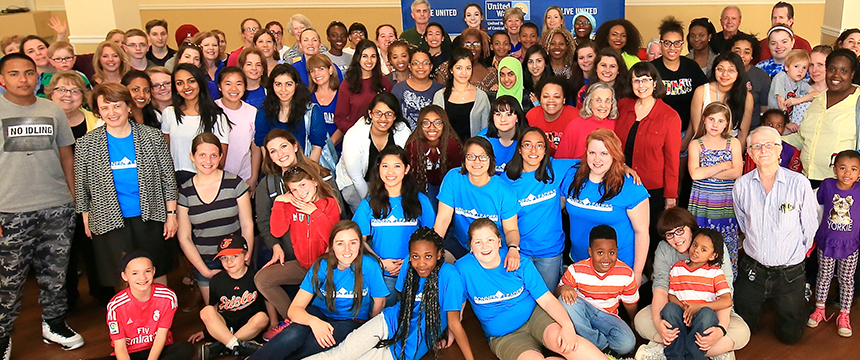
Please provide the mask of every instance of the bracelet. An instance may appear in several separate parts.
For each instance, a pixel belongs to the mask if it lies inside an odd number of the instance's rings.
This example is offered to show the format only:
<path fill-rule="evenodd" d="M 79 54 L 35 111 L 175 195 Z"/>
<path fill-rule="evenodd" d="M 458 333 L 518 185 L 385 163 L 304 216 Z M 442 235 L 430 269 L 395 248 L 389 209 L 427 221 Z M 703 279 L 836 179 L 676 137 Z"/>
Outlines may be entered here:
<path fill-rule="evenodd" d="M 177 212 L 176 210 L 170 210 L 165 212 L 167 213 L 166 214 L 170 215 L 174 215 L 178 213 Z"/>
<path fill-rule="evenodd" d="M 722 330 L 724 336 L 728 335 L 727 334 L 727 330 L 721 325 L 717 324 L 718 325 L 713 326 L 719 328 L 721 330 Z"/>

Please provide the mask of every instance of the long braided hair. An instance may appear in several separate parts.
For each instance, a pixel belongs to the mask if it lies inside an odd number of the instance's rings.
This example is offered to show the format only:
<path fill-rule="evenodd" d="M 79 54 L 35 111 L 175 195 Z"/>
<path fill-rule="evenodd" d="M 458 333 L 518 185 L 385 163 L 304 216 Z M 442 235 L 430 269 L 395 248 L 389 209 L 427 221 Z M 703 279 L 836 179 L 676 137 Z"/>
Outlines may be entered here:
<path fill-rule="evenodd" d="M 424 341 L 428 348 L 432 350 L 436 360 L 440 357 L 436 343 L 445 336 L 441 325 L 441 315 L 439 300 L 439 274 L 441 267 L 444 263 L 443 239 L 431 227 L 421 227 L 412 234 L 409 241 L 410 249 L 413 243 L 421 241 L 431 242 L 440 253 L 436 265 L 426 279 L 421 300 L 420 309 L 416 323 L 420 324 L 422 317 L 424 322 L 424 331 L 418 330 L 418 342 Z M 401 347 L 400 352 L 396 357 L 401 360 L 405 358 L 405 342 L 410 331 L 409 327 L 415 305 L 415 298 L 418 293 L 420 276 L 409 262 L 401 296 L 401 301 L 397 324 L 397 330 L 390 339 L 380 340 L 376 347 L 380 348 L 390 346 L 399 343 Z"/>

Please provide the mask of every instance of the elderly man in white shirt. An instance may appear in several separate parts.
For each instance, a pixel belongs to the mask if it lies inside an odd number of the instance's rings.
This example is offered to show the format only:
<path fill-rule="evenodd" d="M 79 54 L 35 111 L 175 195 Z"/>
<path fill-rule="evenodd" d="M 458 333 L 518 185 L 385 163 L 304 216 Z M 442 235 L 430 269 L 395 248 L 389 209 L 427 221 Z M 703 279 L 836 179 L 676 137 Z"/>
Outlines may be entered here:
<path fill-rule="evenodd" d="M 779 159 L 782 143 L 779 133 L 770 127 L 759 127 L 752 131 L 747 139 L 748 151 L 758 168 L 736 180 L 733 191 L 734 207 L 741 231 L 745 234 L 744 247 L 745 253 L 738 262 L 738 275 L 735 286 L 734 308 L 754 333 L 759 319 L 762 305 L 768 299 L 772 299 L 777 313 L 776 335 L 782 343 L 791 344 L 798 342 L 802 337 L 808 312 L 804 296 L 805 284 L 805 259 L 818 227 L 818 205 L 809 180 L 799 174 L 780 167 Z"/>

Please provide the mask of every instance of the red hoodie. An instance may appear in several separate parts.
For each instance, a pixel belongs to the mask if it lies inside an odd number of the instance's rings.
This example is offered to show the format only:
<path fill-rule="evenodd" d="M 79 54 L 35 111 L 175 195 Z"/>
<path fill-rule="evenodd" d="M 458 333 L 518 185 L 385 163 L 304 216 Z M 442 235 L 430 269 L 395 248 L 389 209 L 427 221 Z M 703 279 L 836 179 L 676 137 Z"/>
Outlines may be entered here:
<path fill-rule="evenodd" d="M 339 220 L 340 213 L 336 200 L 328 198 L 324 198 L 313 203 L 318 209 L 309 215 L 299 212 L 293 204 L 278 201 L 274 202 L 270 219 L 271 234 L 279 239 L 289 230 L 295 256 L 302 267 L 309 269 L 315 260 L 327 250 L 329 234 L 334 224 Z"/>

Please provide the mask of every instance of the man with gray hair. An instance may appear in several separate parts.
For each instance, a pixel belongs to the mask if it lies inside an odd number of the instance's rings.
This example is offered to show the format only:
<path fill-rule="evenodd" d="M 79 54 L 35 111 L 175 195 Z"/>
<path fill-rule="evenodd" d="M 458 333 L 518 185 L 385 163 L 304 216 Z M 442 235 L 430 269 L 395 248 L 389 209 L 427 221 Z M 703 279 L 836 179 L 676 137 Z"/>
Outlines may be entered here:
<path fill-rule="evenodd" d="M 720 23 L 723 30 L 713 35 L 710 41 L 710 48 L 716 53 L 722 53 L 726 44 L 730 38 L 740 33 L 739 28 L 742 18 L 742 14 L 740 8 L 734 5 L 729 5 L 722 10 L 720 18 Z"/>
<path fill-rule="evenodd" d="M 422 50 L 429 50 L 429 47 L 425 40 L 426 29 L 430 21 L 431 13 L 430 4 L 428 0 L 414 0 L 411 6 L 411 16 L 415 22 L 415 27 L 405 30 L 401 33 L 399 38 L 417 47 Z M 442 36 L 443 40 L 442 47 L 443 52 L 451 50 L 451 40 L 444 28 Z"/>
<path fill-rule="evenodd" d="M 756 331 L 763 303 L 768 299 L 772 299 L 777 312 L 776 334 L 781 343 L 795 344 L 801 339 L 809 311 L 804 297 L 805 285 L 805 259 L 818 227 L 818 204 L 809 181 L 802 175 L 779 166 L 779 157 L 782 145 L 780 134 L 773 128 L 762 126 L 752 131 L 747 138 L 748 152 L 756 165 L 756 169 L 738 178 L 734 184 L 733 193 L 734 208 L 740 229 L 745 236 L 743 245 L 744 253 L 740 255 L 734 293 L 734 309 L 745 321 L 752 332 Z"/>

